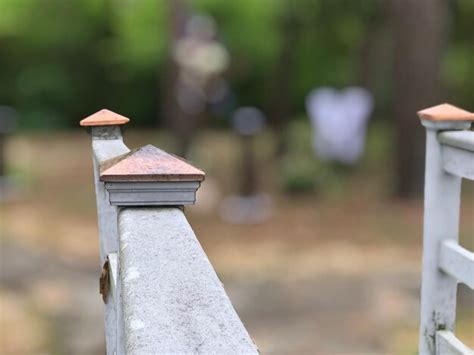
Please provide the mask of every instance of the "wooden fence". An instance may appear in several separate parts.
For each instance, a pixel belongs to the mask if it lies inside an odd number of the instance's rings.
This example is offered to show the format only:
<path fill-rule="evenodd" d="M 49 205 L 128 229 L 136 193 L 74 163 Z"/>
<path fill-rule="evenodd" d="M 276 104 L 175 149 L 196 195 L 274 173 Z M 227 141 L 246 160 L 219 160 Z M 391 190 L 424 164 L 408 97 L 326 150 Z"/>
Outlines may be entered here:
<path fill-rule="evenodd" d="M 196 193 L 205 174 L 191 165 L 152 146 L 147 146 L 131 152 L 122 141 L 121 125 L 129 122 L 127 118 L 105 109 L 81 121 L 81 125 L 89 128 L 92 138 L 94 171 L 100 234 L 101 290 L 105 304 L 106 354 L 200 353 L 205 354 L 257 354 L 258 350 L 237 315 L 223 287 L 185 217 L 182 206 L 194 203 Z M 474 132 L 469 130 L 474 118 L 473 114 L 446 104 L 418 112 L 427 131 L 426 150 L 425 201 L 421 306 L 420 355 L 473 354 L 455 335 L 456 295 L 458 281 L 474 288 L 474 254 L 458 244 L 461 186 L 462 178 L 474 180 Z"/>
<path fill-rule="evenodd" d="M 81 121 L 81 125 L 88 128 L 92 136 L 93 159 L 100 238 L 100 253 L 102 272 L 100 287 L 105 304 L 106 354 L 167 354 L 171 353 L 188 354 L 258 354 L 257 349 L 235 311 L 221 283 L 183 213 L 183 206 L 194 203 L 196 191 L 204 177 L 204 173 L 186 162 L 150 145 L 131 152 L 122 141 L 121 126 L 130 120 L 107 110 L 103 110 Z"/>

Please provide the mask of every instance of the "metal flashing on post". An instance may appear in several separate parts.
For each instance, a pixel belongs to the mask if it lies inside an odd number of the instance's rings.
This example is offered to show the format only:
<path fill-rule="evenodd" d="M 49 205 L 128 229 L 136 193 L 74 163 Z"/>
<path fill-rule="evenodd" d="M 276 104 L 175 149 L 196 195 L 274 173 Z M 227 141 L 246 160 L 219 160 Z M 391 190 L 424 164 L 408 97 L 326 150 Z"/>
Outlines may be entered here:
<path fill-rule="evenodd" d="M 106 109 L 103 109 L 87 117 L 80 121 L 80 125 L 86 127 L 106 126 L 121 125 L 125 124 L 129 122 L 129 118 L 126 117 Z"/>
<path fill-rule="evenodd" d="M 109 194 L 109 201 L 111 205 L 120 206 L 169 206 L 190 205 L 195 203 L 196 199 L 196 191 L 200 186 L 200 182 L 195 181 L 189 182 L 141 182 L 127 183 L 115 182 L 105 183 L 105 187 Z"/>
<path fill-rule="evenodd" d="M 87 131 L 92 137 L 93 141 L 100 140 L 122 140 L 122 126 L 129 122 L 129 118 L 126 117 L 106 109 L 103 109 L 85 118 L 80 121 L 80 126 L 84 127 Z"/>
<path fill-rule="evenodd" d="M 120 206 L 180 205 L 194 204 L 196 199 L 196 192 L 205 177 L 205 173 L 182 159 L 161 150 L 151 145 L 147 145 L 115 159 L 112 164 L 105 164 L 101 170 L 100 179 L 104 183 L 109 195 L 110 204 Z"/>
<path fill-rule="evenodd" d="M 422 124 L 428 129 L 441 131 L 442 130 L 461 130 L 468 129 L 474 120 L 474 113 L 462 109 L 450 104 L 445 103 L 440 105 L 434 106 L 417 112 Z"/>
<path fill-rule="evenodd" d="M 441 122 L 464 121 L 474 121 L 474 113 L 464 110 L 448 103 L 444 103 L 439 105 L 418 111 L 417 113 L 420 119 L 424 120 Z"/>

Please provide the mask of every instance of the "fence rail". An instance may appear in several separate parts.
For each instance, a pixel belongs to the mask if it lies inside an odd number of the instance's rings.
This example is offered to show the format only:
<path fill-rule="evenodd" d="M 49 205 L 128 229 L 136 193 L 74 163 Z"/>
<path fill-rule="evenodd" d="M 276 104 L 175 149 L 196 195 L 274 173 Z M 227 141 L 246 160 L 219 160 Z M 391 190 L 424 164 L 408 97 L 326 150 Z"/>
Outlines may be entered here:
<path fill-rule="evenodd" d="M 469 130 L 474 118 L 474 114 L 447 104 L 444 104 L 418 112 L 427 132 L 426 149 L 423 254 L 423 268 L 422 277 L 420 342 L 419 351 L 421 355 L 474 354 L 454 335 L 456 315 L 456 295 L 458 282 L 463 282 L 472 289 L 474 285 L 474 254 L 458 244 L 461 186 L 462 178 L 474 180 L 474 131 Z"/>
<path fill-rule="evenodd" d="M 436 336 L 437 350 L 436 355 L 472 355 L 472 350 L 465 346 L 452 332 L 448 331 L 437 331 Z"/>
<path fill-rule="evenodd" d="M 461 131 L 457 132 L 444 132 L 438 135 L 438 139 L 442 145 L 442 149 L 443 167 L 446 172 L 464 178 L 471 180 L 474 180 L 474 133 L 470 131 Z"/>
<path fill-rule="evenodd" d="M 177 208 L 125 208 L 119 214 L 120 262 L 122 290 L 122 304 L 125 332 L 125 349 L 127 354 L 214 354 L 251 354 L 255 352 L 255 347 L 232 306 L 218 278 L 181 210 Z"/>
<path fill-rule="evenodd" d="M 447 240 L 442 243 L 441 246 L 439 261 L 439 268 L 460 282 L 464 283 L 472 289 L 474 288 L 474 253 L 467 250 L 452 240 Z"/>
<path fill-rule="evenodd" d="M 89 128 L 92 138 L 94 172 L 100 239 L 100 257 L 103 268 L 101 279 L 101 289 L 105 302 L 105 317 L 106 351 L 108 355 L 173 353 L 188 354 L 257 354 L 258 350 L 244 327 L 225 292 L 224 288 L 192 230 L 182 210 L 183 205 L 194 203 L 196 191 L 204 177 L 204 173 L 191 165 L 152 146 L 147 146 L 131 152 L 123 142 L 120 125 L 129 122 L 127 118 L 107 110 L 103 110 L 81 121 L 81 125 Z"/>

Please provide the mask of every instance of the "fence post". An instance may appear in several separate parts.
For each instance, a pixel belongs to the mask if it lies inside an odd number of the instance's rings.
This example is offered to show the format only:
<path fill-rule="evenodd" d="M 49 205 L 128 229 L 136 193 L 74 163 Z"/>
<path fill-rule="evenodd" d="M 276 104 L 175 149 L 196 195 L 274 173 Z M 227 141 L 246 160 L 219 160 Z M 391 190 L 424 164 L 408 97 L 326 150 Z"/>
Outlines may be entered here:
<path fill-rule="evenodd" d="M 441 149 L 441 145 L 438 140 L 438 132 L 445 130 L 462 130 L 470 127 L 473 114 L 448 104 L 444 104 L 417 112 L 426 131 L 426 153 L 425 176 L 423 251 L 421 298 L 421 311 L 419 353 L 423 355 L 436 355 L 436 330 L 447 330 L 454 331 L 455 324 L 457 281 L 439 269 L 439 255 L 441 242 L 448 239 L 458 240 L 461 185 L 461 178 L 446 172 L 443 168 Z"/>
<path fill-rule="evenodd" d="M 109 162 L 115 158 L 129 152 L 129 149 L 124 145 L 122 137 L 121 126 L 127 123 L 129 119 L 108 110 L 102 110 L 82 120 L 79 125 L 87 128 L 92 137 L 94 177 L 100 241 L 100 267 L 106 264 L 107 256 L 111 253 L 116 253 L 118 249 L 117 208 L 109 204 L 108 194 L 105 188 L 104 183 L 100 181 L 100 170 L 108 166 Z M 120 296 L 120 286 L 118 286 L 116 291 L 116 297 L 114 303 L 104 297 L 105 307 L 104 317 L 106 344 L 106 351 L 107 355 L 122 354 L 121 348 L 123 343 L 123 332 L 121 326 L 121 312 L 119 304 Z"/>
<path fill-rule="evenodd" d="M 99 221 L 101 260 L 109 267 L 102 273 L 109 276 L 101 280 L 102 293 L 106 302 L 105 321 L 107 354 L 121 355 L 125 354 L 198 353 L 254 354 L 258 351 L 234 309 L 221 283 L 182 211 L 182 206 L 195 203 L 197 190 L 205 176 L 204 172 L 179 158 L 150 145 L 131 151 L 127 148 L 122 139 L 120 125 L 129 122 L 126 118 L 105 109 L 81 121 L 81 125 L 90 128 L 92 136 L 94 171 Z"/>

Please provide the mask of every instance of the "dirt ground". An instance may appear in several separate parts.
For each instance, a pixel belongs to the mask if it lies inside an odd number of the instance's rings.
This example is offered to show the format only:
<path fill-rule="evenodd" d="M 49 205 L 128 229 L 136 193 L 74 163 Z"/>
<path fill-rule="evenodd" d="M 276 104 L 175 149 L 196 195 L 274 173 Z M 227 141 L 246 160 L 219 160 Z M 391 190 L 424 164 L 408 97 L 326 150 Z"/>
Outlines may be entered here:
<path fill-rule="evenodd" d="M 208 132 L 197 139 L 191 158 L 207 171 L 207 178 L 199 194 L 197 206 L 186 208 L 186 213 L 200 241 L 223 282 L 236 309 L 263 354 L 416 354 L 418 325 L 422 221 L 422 200 L 400 201 L 392 199 L 386 187 L 391 181 L 390 171 L 391 161 L 375 153 L 362 168 L 340 180 L 336 188 L 325 189 L 319 193 L 293 196 L 284 194 L 278 189 L 272 160 L 268 158 L 271 147 L 264 141 L 258 144 L 261 189 L 272 198 L 272 217 L 263 223 L 252 225 L 236 225 L 223 221 L 219 215 L 222 198 L 237 191 L 238 173 L 235 167 L 238 157 L 237 140 L 219 132 Z M 104 350 L 101 298 L 98 293 L 98 245 L 89 136 L 82 132 L 48 135 L 19 135 L 9 140 L 8 151 L 16 186 L 0 209 L 1 255 L 0 272 L 0 354 L 102 354 Z M 458 297 L 458 337 L 474 347 L 474 297 L 470 291 L 461 287 Z M 473 247 L 474 187 L 466 183 L 462 204 L 461 240 L 466 247 Z M 152 132 L 126 132 L 126 141 L 132 148 L 151 143 L 161 148 L 171 149 L 169 136 Z"/>

